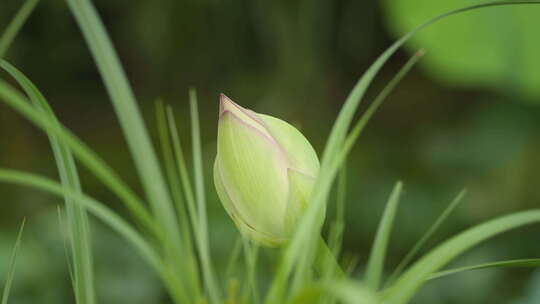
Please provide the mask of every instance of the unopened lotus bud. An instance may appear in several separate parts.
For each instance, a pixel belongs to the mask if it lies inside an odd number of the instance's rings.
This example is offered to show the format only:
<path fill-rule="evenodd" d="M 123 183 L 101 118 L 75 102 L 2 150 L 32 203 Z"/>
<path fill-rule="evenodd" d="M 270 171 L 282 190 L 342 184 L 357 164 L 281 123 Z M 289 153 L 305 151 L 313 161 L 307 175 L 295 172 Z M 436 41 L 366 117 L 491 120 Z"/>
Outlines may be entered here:
<path fill-rule="evenodd" d="M 214 180 L 218 195 L 227 212 L 242 233 L 261 244 L 269 246 L 278 246 L 287 241 L 294 229 L 298 220 L 305 208 L 319 170 L 319 161 L 313 148 L 307 140 L 296 128 L 281 120 L 267 115 L 259 114 L 241 107 L 221 93 L 220 100 L 220 111 L 218 127 L 217 154 L 214 166 Z"/>

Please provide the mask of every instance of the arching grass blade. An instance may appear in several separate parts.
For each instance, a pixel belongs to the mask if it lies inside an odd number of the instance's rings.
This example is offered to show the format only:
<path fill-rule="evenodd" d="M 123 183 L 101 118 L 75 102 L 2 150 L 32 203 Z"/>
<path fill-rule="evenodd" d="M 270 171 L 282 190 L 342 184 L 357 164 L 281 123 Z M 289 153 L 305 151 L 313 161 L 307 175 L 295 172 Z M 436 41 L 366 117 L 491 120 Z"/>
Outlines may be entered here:
<path fill-rule="evenodd" d="M 69 228 L 71 249 L 73 264 L 73 281 L 75 285 L 76 303 L 83 304 L 95 304 L 96 298 L 94 283 L 94 275 L 90 228 L 86 211 L 82 206 L 74 202 L 66 196 L 65 201 L 67 217 L 67 221 Z M 56 135 L 47 128 L 46 130 L 54 156 L 61 182 L 66 187 L 80 192 L 82 191 L 78 173 L 74 158 L 68 146 L 61 142 Z M 19 71 L 15 67 L 10 65 L 6 62 L 1 62 L 2 66 L 17 80 L 35 107 L 45 115 L 49 117 L 50 121 L 60 127 L 59 122 L 47 101 L 35 85 Z"/>
<path fill-rule="evenodd" d="M 0 37 L 0 58 L 3 58 L 15 38 L 20 30 L 27 20 L 37 5 L 40 0 L 26 0 L 10 23 L 5 29 Z"/>
<path fill-rule="evenodd" d="M 83 164 L 105 185 L 114 193 L 118 196 L 138 221 L 146 228 L 155 235 L 159 236 L 160 234 L 152 218 L 146 209 L 143 203 L 112 169 L 88 146 L 59 123 L 52 120 L 49 115 L 45 115 L 30 105 L 27 99 L 11 86 L 0 79 L 0 99 L 35 125 L 45 131 L 53 134 L 61 141 L 68 146 L 79 161 Z M 0 59 L 0 66 L 14 77 L 21 84 L 34 86 L 31 83 L 25 84 L 25 77 L 12 66 L 4 60 Z"/>
<path fill-rule="evenodd" d="M 452 275 L 470 271 L 475 270 L 487 269 L 492 268 L 533 268 L 540 267 L 540 259 L 536 258 L 537 259 L 521 259 L 513 260 L 501 261 L 486 263 L 475 265 L 466 266 L 453 269 L 450 269 L 432 274 L 428 279 L 432 280 Z"/>
<path fill-rule="evenodd" d="M 495 219 L 473 227 L 453 237 L 432 250 L 414 264 L 390 286 L 384 293 L 384 303 L 391 304 L 397 304 L 408 303 L 414 294 L 426 281 L 432 274 L 436 272 L 459 255 L 486 240 L 497 235 L 522 226 L 536 223 L 540 223 L 540 210 L 532 210 L 515 213 Z"/>
<path fill-rule="evenodd" d="M 455 198 L 435 221 L 408 253 L 405 257 L 396 268 L 388 280 L 389 284 L 395 280 L 395 279 L 410 262 L 414 258 L 418 252 L 424 245 L 427 241 L 438 229 L 441 226 L 451 213 L 459 204 L 463 199 L 467 191 L 464 188 Z"/>

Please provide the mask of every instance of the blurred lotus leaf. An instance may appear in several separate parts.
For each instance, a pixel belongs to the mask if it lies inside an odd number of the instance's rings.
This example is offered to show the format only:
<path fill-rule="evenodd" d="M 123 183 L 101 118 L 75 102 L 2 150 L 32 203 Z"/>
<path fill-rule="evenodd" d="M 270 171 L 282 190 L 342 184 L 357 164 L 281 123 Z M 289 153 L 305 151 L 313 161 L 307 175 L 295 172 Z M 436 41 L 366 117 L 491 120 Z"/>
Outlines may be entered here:
<path fill-rule="evenodd" d="M 540 26 L 540 5 L 521 5 L 489 8 L 455 16 L 418 33 L 406 46 L 407 50 L 412 52 L 420 48 L 426 48 L 427 54 L 421 63 L 426 72 L 435 79 L 451 86 L 470 88 L 477 86 L 493 88 L 517 95 L 522 99 L 540 101 L 540 37 L 538 33 Z M 433 17 L 450 10 L 486 2 L 477 0 L 434 1 L 430 0 L 386 0 L 381 2 L 387 25 L 392 33 L 400 36 Z"/>

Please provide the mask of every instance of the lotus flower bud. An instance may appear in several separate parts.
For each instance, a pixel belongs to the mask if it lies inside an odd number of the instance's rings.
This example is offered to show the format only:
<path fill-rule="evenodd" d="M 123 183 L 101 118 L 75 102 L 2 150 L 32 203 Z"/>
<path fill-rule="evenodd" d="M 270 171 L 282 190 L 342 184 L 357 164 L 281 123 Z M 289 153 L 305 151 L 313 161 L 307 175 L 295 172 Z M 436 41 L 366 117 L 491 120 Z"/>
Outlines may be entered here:
<path fill-rule="evenodd" d="M 319 161 L 315 151 L 308 141 L 296 128 L 281 120 L 267 115 L 259 114 L 241 107 L 221 93 L 220 100 L 220 111 L 218 127 L 217 154 L 214 166 L 214 181 L 218 195 L 224 207 L 242 234 L 249 237 L 262 245 L 277 246 L 287 241 L 295 227 L 297 221 L 305 208 L 319 170 Z"/>

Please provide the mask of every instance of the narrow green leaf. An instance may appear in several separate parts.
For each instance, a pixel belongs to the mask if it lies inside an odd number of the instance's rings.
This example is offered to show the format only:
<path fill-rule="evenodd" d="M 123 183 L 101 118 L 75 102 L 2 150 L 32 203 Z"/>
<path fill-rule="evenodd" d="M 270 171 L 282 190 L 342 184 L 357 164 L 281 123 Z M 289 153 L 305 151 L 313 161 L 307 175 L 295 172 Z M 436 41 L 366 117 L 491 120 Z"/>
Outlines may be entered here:
<path fill-rule="evenodd" d="M 20 30 L 23 26 L 37 5 L 40 0 L 26 0 L 10 23 L 6 28 L 0 37 L 0 58 L 3 58 L 10 46 Z"/>
<path fill-rule="evenodd" d="M 384 295 L 383 303 L 388 304 L 396 304 L 407 303 L 418 289 L 422 287 L 426 280 L 433 274 L 462 253 L 472 248 L 482 242 L 497 235 L 522 226 L 536 223 L 540 223 L 540 210 L 531 210 L 511 214 L 484 223 L 471 228 L 451 238 L 429 252 L 415 263 L 388 288 Z"/>
<path fill-rule="evenodd" d="M 143 257 L 153 266 L 159 265 L 160 260 L 159 256 L 142 236 L 137 232 L 124 220 L 108 208 L 104 204 L 85 194 L 65 187 L 52 180 L 35 174 L 22 172 L 16 170 L 0 169 L 0 181 L 2 182 L 32 187 L 60 197 L 66 196 L 69 197 L 78 203 L 84 206 L 97 217 L 116 231 L 134 244 L 136 248 L 140 249 Z"/>
<path fill-rule="evenodd" d="M 350 149 L 346 146 L 352 146 L 357 138 L 350 137 L 344 149 L 343 145 L 347 131 L 358 106 L 371 82 L 385 63 L 404 43 L 421 30 L 447 17 L 465 12 L 488 7 L 525 4 L 540 4 L 540 1 L 498 1 L 465 7 L 447 12 L 431 19 L 409 32 L 383 52 L 361 77 L 347 98 L 334 125 L 324 150 L 320 174 L 310 200 L 310 204 L 291 241 L 285 250 L 283 259 L 278 269 L 273 283 L 266 299 L 267 304 L 280 302 L 286 290 L 287 279 L 291 271 L 304 250 L 313 248 L 316 237 L 319 233 L 322 223 L 318 223 L 317 216 L 324 210 L 324 206 L 337 171 Z"/>
<path fill-rule="evenodd" d="M 141 201 L 133 192 L 103 160 L 90 148 L 63 126 L 59 123 L 52 120 L 49 115 L 45 115 L 40 111 L 29 105 L 28 100 L 20 94 L 10 85 L 0 80 L 0 99 L 35 125 L 44 131 L 55 135 L 61 141 L 68 146 L 79 161 L 83 164 L 105 185 L 114 193 L 116 194 L 141 224 L 156 236 L 160 234 L 152 218 Z M 9 73 L 22 85 L 26 78 L 7 62 L 0 59 L 0 67 Z M 29 83 L 27 85 L 33 85 Z"/>
<path fill-rule="evenodd" d="M 187 292 L 191 293 L 191 298 L 195 301 L 200 298 L 200 289 L 198 283 L 191 280 L 192 276 L 185 275 L 189 270 L 186 259 L 182 258 L 186 250 L 182 248 L 181 236 L 178 221 L 175 215 L 174 205 L 170 197 L 164 177 L 160 169 L 156 154 L 143 119 L 138 107 L 135 97 L 111 41 L 95 8 L 90 0 L 66 0 L 80 28 L 92 54 L 110 97 L 121 126 L 136 167 L 141 182 L 158 225 L 162 227 L 164 247 L 168 256 L 168 262 L 172 264 L 171 267 L 177 271 L 179 279 L 185 282 Z"/>
<path fill-rule="evenodd" d="M 218 289 L 214 275 L 210 253 L 208 234 L 208 228 L 206 206 L 206 201 L 204 183 L 201 142 L 200 135 L 200 129 L 197 97 L 195 89 L 190 89 L 189 93 L 190 103 L 192 139 L 192 144 L 194 168 L 194 173 L 195 189 L 197 201 L 198 221 L 198 238 L 202 270 L 207 291 L 210 298 L 210 302 L 216 304 L 220 302 L 220 293 Z"/>
<path fill-rule="evenodd" d="M 74 282 L 76 287 L 77 303 L 84 304 L 94 304 L 96 301 L 94 282 L 93 260 L 91 246 L 91 238 L 88 218 L 84 208 L 66 197 L 65 200 L 70 236 L 70 240 L 74 272 Z M 78 191 L 82 191 L 77 170 L 73 156 L 69 148 L 64 144 L 60 142 L 55 134 L 46 129 L 53 152 L 62 184 L 66 187 Z M 59 126 L 58 120 L 49 105 L 47 101 L 36 86 L 18 70 L 9 64 L 5 64 L 12 76 L 16 79 L 30 99 L 34 106 L 44 114 L 42 115 L 48 115 L 52 122 Z"/>
<path fill-rule="evenodd" d="M 366 276 L 366 286 L 376 292 L 379 288 L 381 279 L 384 269 L 384 263 L 392 227 L 399 202 L 402 189 L 402 182 L 397 182 L 389 198 L 378 228 L 367 265 Z"/>
<path fill-rule="evenodd" d="M 198 235 L 199 231 L 199 226 L 198 215 L 195 196 L 192 185 L 190 176 L 188 172 L 187 166 L 178 131 L 172 107 L 168 106 L 166 107 L 168 127 L 172 141 L 173 149 L 177 168 L 180 175 L 180 179 L 186 200 L 189 217 L 192 224 L 192 229 L 196 239 L 200 237 Z"/>
<path fill-rule="evenodd" d="M 354 144 L 356 140 L 363 130 L 367 123 L 390 93 L 411 69 L 424 53 L 423 51 L 419 51 L 416 55 L 411 58 L 400 70 L 377 96 L 356 124 L 353 130 L 348 137 L 344 147 L 340 155 L 331 168 L 330 172 L 324 173 L 321 172 L 319 178 L 320 182 L 326 189 L 325 193 L 322 192 L 314 193 L 310 201 L 310 206 L 299 226 L 292 243 L 286 250 L 282 263 L 279 267 L 273 283 L 266 299 L 268 304 L 278 301 L 287 288 L 287 277 L 291 271 L 296 259 L 298 259 L 298 253 L 307 251 L 305 249 L 307 241 L 302 238 L 308 238 L 311 230 L 319 231 L 312 226 L 317 224 L 317 212 L 312 205 L 320 204 L 323 208 L 335 174 Z M 305 256 L 302 260 L 307 265 L 311 265 L 310 261 L 306 261 Z"/>
<path fill-rule="evenodd" d="M 164 282 L 172 297 L 180 303 L 189 303 L 189 299 L 186 294 L 182 289 L 179 281 L 173 270 L 164 263 L 162 259 L 153 247 L 128 223 L 108 208 L 102 203 L 83 193 L 66 188 L 54 181 L 44 177 L 37 175 L 14 170 L 0 169 L 0 182 L 27 186 L 47 192 L 60 197 L 69 197 L 79 204 L 83 205 L 87 210 L 114 230 L 136 249 L 144 260 L 160 275 Z"/>
<path fill-rule="evenodd" d="M 156 119 L 163 158 L 164 162 L 164 166 L 172 196 L 176 206 L 181 227 L 181 230 L 185 245 L 188 247 L 192 247 L 192 242 L 190 234 L 189 219 L 186 210 L 186 208 L 182 193 L 180 179 L 178 175 L 172 144 L 170 137 L 170 133 L 165 106 L 161 101 L 156 101 Z"/>
<path fill-rule="evenodd" d="M 5 284 L 3 291 L 2 297 L 1 304 L 7 304 L 8 302 L 10 292 L 12 283 L 15 275 L 16 262 L 20 245 L 25 224 L 25 220 L 23 219 L 16 241 L 12 254 L 11 260 L 10 261 L 10 265 Z"/>
<path fill-rule="evenodd" d="M 537 259 L 522 259 L 501 261 L 486 263 L 475 265 L 466 266 L 447 270 L 435 273 L 430 276 L 427 280 L 431 280 L 440 278 L 469 271 L 476 270 L 492 268 L 533 268 L 540 267 L 540 259 L 536 258 Z"/>
<path fill-rule="evenodd" d="M 467 191 L 464 188 L 454 199 L 424 234 L 408 253 L 405 257 L 396 268 L 388 280 L 389 283 L 393 282 L 395 279 L 416 255 L 418 252 L 424 245 L 427 241 L 438 229 L 441 226 L 451 213 L 459 204 L 463 199 Z"/>

